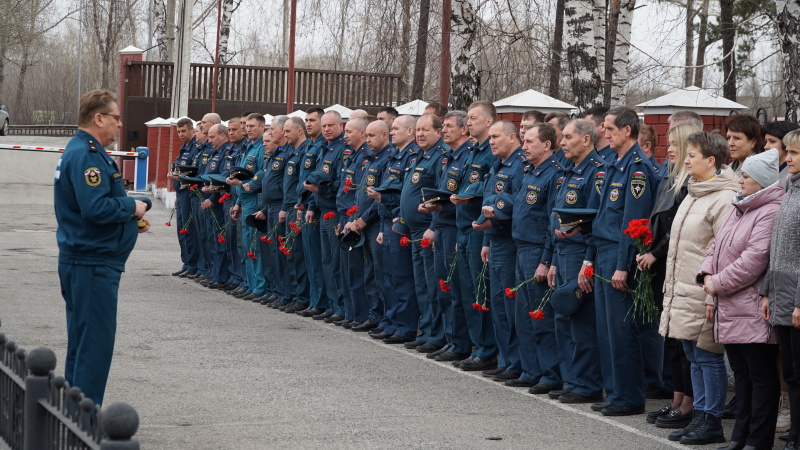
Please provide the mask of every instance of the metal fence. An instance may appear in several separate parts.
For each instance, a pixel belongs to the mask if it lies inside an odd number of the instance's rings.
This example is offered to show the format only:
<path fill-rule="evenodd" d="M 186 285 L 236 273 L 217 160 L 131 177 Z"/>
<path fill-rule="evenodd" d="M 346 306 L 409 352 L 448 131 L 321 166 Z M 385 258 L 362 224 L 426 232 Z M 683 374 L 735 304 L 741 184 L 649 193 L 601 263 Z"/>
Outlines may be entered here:
<path fill-rule="evenodd" d="M 139 450 L 139 441 L 132 438 L 138 428 L 139 423 L 138 414 L 129 404 L 115 403 L 101 408 L 84 396 L 79 388 L 73 387 L 61 376 L 55 376 L 56 358 L 52 350 L 41 347 L 27 353 L 0 333 L 0 449 L 25 450 L 67 449 L 84 450 Z"/>
<path fill-rule="evenodd" d="M 61 136 L 70 137 L 75 135 L 77 131 L 77 125 L 61 124 L 54 124 L 50 125 L 9 125 L 9 135 L 24 135 L 47 136 Z"/>

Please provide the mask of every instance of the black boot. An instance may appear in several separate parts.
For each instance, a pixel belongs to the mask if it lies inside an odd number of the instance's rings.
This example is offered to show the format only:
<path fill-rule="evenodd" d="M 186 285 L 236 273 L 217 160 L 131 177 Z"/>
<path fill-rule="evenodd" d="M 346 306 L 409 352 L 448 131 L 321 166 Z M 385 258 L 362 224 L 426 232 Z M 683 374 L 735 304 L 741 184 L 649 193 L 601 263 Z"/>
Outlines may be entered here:
<path fill-rule="evenodd" d="M 693 412 L 693 417 L 690 423 L 686 427 L 672 432 L 668 436 L 669 441 L 680 441 L 682 437 L 693 431 L 704 422 L 705 418 L 705 412 L 695 409 Z"/>
<path fill-rule="evenodd" d="M 702 424 L 693 431 L 683 436 L 680 440 L 680 444 L 691 445 L 704 445 L 712 443 L 724 443 L 725 439 L 721 421 L 722 420 L 721 416 L 715 416 L 707 413 Z"/>
<path fill-rule="evenodd" d="M 727 445 L 723 447 L 720 447 L 716 450 L 741 450 L 745 448 L 745 443 L 741 442 L 731 441 Z"/>

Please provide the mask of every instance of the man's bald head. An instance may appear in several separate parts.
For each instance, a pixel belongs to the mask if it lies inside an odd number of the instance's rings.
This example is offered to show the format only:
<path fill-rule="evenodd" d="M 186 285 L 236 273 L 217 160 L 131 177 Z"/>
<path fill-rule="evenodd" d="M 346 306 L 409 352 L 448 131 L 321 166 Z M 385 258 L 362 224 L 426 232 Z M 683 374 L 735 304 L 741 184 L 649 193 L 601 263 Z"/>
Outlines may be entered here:
<path fill-rule="evenodd" d="M 221 123 L 221 117 L 216 113 L 209 113 L 204 115 L 202 121 L 201 119 L 201 124 L 205 133 L 209 131 L 211 126 Z"/>
<path fill-rule="evenodd" d="M 378 120 L 369 124 L 366 129 L 366 140 L 367 144 L 373 152 L 378 152 L 389 144 L 389 127 L 384 121 Z"/>
<path fill-rule="evenodd" d="M 366 136 L 366 131 L 367 124 L 365 120 L 360 118 L 354 119 L 351 118 L 345 125 L 345 139 L 350 146 L 355 150 L 365 143 Z"/>
<path fill-rule="evenodd" d="M 368 115 L 368 112 L 362 109 L 358 109 L 352 112 L 351 112 L 349 116 L 349 120 L 362 118 Z"/>

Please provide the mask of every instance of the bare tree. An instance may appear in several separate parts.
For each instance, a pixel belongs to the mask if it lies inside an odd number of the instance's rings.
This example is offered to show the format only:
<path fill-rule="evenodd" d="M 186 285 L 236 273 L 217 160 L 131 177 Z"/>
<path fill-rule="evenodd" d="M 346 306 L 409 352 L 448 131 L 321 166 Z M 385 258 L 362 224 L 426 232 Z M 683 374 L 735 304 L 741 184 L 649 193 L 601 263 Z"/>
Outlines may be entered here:
<path fill-rule="evenodd" d="M 697 12 L 700 18 L 700 23 L 698 29 L 698 40 L 696 62 L 695 61 L 694 85 L 702 88 L 704 81 L 705 56 L 708 43 L 707 39 L 708 31 L 709 5 L 709 0 L 703 0 L 702 6 Z"/>
<path fill-rule="evenodd" d="M 417 31 L 416 54 L 414 68 L 414 75 L 412 83 L 412 92 L 411 96 L 414 100 L 423 97 L 424 80 L 425 76 L 428 38 L 428 28 L 430 17 L 430 0 L 420 0 L 420 12 Z"/>
<path fill-rule="evenodd" d="M 603 52 L 598 51 L 592 0 L 565 0 L 565 36 L 572 90 L 575 96 L 574 102 L 580 112 L 596 105 L 601 104 L 603 100 L 602 85 L 599 73 L 598 55 Z"/>
<path fill-rule="evenodd" d="M 557 0 L 555 15 L 555 25 L 551 50 L 551 59 L 549 79 L 548 95 L 555 98 L 560 98 L 559 89 L 562 67 L 561 63 L 562 61 L 563 39 L 564 11 L 564 0 Z"/>
<path fill-rule="evenodd" d="M 785 98 L 787 110 L 791 107 L 796 114 L 800 105 L 800 31 L 800 0 L 776 0 L 777 24 L 783 59 L 783 66 L 784 70 L 783 77 L 785 81 Z"/>
<path fill-rule="evenodd" d="M 628 77 L 628 70 L 631 30 L 631 22 L 635 6 L 636 0 L 612 0 L 612 7 L 616 12 L 616 28 L 613 34 L 613 46 L 609 44 L 612 50 L 608 52 L 611 56 L 606 65 L 611 67 L 611 70 L 606 72 L 608 76 L 607 78 L 611 83 L 611 88 L 608 96 L 609 100 L 606 104 L 613 106 L 625 106 L 626 102 L 626 92 Z"/>
<path fill-rule="evenodd" d="M 453 108 L 466 110 L 468 106 L 479 98 L 481 84 L 480 75 L 476 68 L 478 48 L 475 12 L 472 7 L 470 0 L 453 0 L 452 25 L 452 37 L 451 46 L 453 50 L 450 100 Z"/>
<path fill-rule="evenodd" d="M 722 41 L 722 50 L 723 56 L 722 61 L 723 77 L 724 81 L 723 88 L 723 96 L 728 100 L 736 101 L 737 91 L 736 57 L 734 50 L 735 41 L 736 26 L 733 22 L 733 18 L 734 0 L 720 0 L 720 29 Z"/>

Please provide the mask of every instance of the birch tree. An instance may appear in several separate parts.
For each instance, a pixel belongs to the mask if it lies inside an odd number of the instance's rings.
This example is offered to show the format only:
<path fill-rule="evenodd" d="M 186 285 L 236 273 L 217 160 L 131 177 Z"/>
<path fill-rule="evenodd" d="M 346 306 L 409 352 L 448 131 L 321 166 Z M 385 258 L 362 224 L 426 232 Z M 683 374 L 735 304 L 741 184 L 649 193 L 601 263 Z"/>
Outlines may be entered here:
<path fill-rule="evenodd" d="M 611 57 L 607 64 L 611 65 L 610 76 L 611 87 L 609 95 L 610 100 L 607 104 L 614 106 L 625 106 L 626 102 L 626 91 L 628 79 L 628 69 L 632 18 L 635 7 L 636 0 L 612 0 L 612 7 L 617 13 L 616 28 L 613 33 L 614 39 L 614 44 L 612 50 L 610 51 Z"/>
<path fill-rule="evenodd" d="M 477 31 L 477 24 L 475 12 L 469 0 L 454 0 L 451 20 L 452 28 L 451 48 L 454 49 L 452 56 L 450 101 L 454 109 L 466 110 L 470 104 L 479 99 L 481 82 L 476 66 L 479 51 Z"/>
<path fill-rule="evenodd" d="M 223 8 L 220 27 L 219 59 L 219 64 L 226 64 L 232 59 L 228 56 L 229 40 L 231 29 L 231 21 L 234 13 L 238 8 L 241 3 L 241 0 L 223 0 Z"/>
<path fill-rule="evenodd" d="M 575 98 L 574 102 L 580 112 L 593 106 L 601 104 L 603 100 L 602 81 L 600 75 L 598 62 L 597 39 L 592 0 L 565 0 L 565 38 L 571 85 Z"/>
<path fill-rule="evenodd" d="M 800 105 L 800 0 L 776 0 L 777 26 L 783 60 L 783 79 L 785 83 L 785 98 L 787 110 L 791 108 L 796 114 Z"/>

